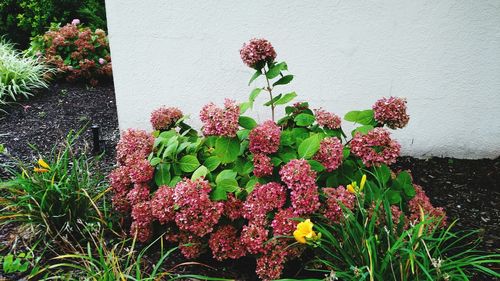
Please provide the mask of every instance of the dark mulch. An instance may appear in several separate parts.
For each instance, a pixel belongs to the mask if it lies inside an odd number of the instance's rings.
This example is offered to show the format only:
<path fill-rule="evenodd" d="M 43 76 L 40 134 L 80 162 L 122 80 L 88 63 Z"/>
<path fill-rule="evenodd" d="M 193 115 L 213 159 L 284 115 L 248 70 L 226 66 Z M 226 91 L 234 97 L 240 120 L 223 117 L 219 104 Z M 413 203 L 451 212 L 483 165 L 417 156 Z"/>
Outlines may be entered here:
<path fill-rule="evenodd" d="M 106 139 L 106 151 L 103 163 L 105 167 L 112 167 L 114 160 L 114 149 L 119 135 L 113 86 L 109 84 L 91 88 L 81 85 L 56 84 L 36 97 L 6 108 L 7 113 L 0 113 L 0 144 L 4 144 L 11 155 L 26 161 L 35 161 L 41 155 L 47 155 L 53 146 L 65 138 L 70 129 L 77 130 L 88 124 L 98 124 L 101 128 L 102 139 Z M 422 185 L 435 206 L 444 206 L 450 221 L 458 218 L 457 229 L 484 229 L 484 241 L 480 248 L 489 252 L 500 252 L 500 158 L 495 160 L 463 160 L 444 158 L 434 158 L 423 160 L 403 156 L 393 167 L 397 169 L 410 169 L 416 183 Z M 235 273 L 234 267 L 243 267 L 238 275 L 246 275 L 253 266 L 251 260 L 246 260 L 241 264 L 226 264 L 226 274 L 230 276 Z M 86 129 L 77 146 L 93 148 L 90 129 Z M 27 144 L 34 144 L 40 152 L 33 152 Z M 0 155 L 0 163 L 8 160 L 5 156 Z M 0 167 L 0 179 L 3 172 Z"/>

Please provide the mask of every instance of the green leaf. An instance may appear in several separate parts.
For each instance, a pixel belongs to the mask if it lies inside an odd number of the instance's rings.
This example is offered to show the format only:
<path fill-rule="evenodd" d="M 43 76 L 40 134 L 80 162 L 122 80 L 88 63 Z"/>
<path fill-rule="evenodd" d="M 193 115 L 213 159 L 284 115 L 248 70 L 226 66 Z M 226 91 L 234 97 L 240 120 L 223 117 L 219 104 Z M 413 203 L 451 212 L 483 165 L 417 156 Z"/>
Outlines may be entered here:
<path fill-rule="evenodd" d="M 155 182 L 157 186 L 168 185 L 170 182 L 171 177 L 170 172 L 170 164 L 166 163 L 163 163 L 156 166 L 156 170 L 154 178 Z"/>
<path fill-rule="evenodd" d="M 282 94 L 280 94 L 274 97 L 269 101 L 265 103 L 264 102 L 264 106 L 270 106 L 272 105 L 278 100 L 282 97 Z"/>
<path fill-rule="evenodd" d="M 273 82 L 273 87 L 279 85 L 285 85 L 289 83 L 293 80 L 294 76 L 292 75 L 286 75 L 284 76 L 274 83 Z"/>
<path fill-rule="evenodd" d="M 256 127 L 257 125 L 257 123 L 253 118 L 245 116 L 240 116 L 238 121 L 240 126 L 246 129 L 248 129 L 250 130 Z"/>
<path fill-rule="evenodd" d="M 204 166 L 202 165 L 196 169 L 192 175 L 191 180 L 195 180 L 199 178 L 204 177 L 208 174 L 209 170 Z"/>
<path fill-rule="evenodd" d="M 169 143 L 163 154 L 163 158 L 172 157 L 176 151 L 179 143 L 180 142 L 176 139 L 171 139 L 171 141 L 169 141 Z"/>
<path fill-rule="evenodd" d="M 177 183 L 181 181 L 183 179 L 179 176 L 174 176 L 171 181 L 170 180 L 169 186 L 174 187 Z"/>
<path fill-rule="evenodd" d="M 262 89 L 263 88 L 256 88 L 254 89 L 253 89 L 249 96 L 249 102 L 250 102 L 252 106 L 253 104 L 260 93 L 261 93 Z"/>
<path fill-rule="evenodd" d="M 320 144 L 320 139 L 318 135 L 316 134 L 317 135 L 313 135 L 306 139 L 299 145 L 298 150 L 298 154 L 299 158 L 309 159 L 310 158 L 319 150 Z"/>
<path fill-rule="evenodd" d="M 242 141 L 248 138 L 248 136 L 250 132 L 250 130 L 246 129 L 242 129 L 244 130 L 240 130 L 236 133 L 237 135 L 239 140 Z"/>
<path fill-rule="evenodd" d="M 364 125 L 359 127 L 358 127 L 351 132 L 351 135 L 354 136 L 355 136 L 356 133 L 359 132 L 363 135 L 365 135 L 369 132 L 375 128 L 371 125 Z"/>
<path fill-rule="evenodd" d="M 249 81 L 248 85 L 249 85 L 256 79 L 261 75 L 262 75 L 262 72 L 259 70 L 257 70 L 253 75 Z"/>
<path fill-rule="evenodd" d="M 155 157 L 151 159 L 150 162 L 151 165 L 154 166 L 158 165 L 162 160 L 158 157 Z"/>
<path fill-rule="evenodd" d="M 252 192 L 255 186 L 258 182 L 258 179 L 254 177 L 252 178 L 250 178 L 250 179 L 245 186 L 245 188 L 249 195 Z"/>
<path fill-rule="evenodd" d="M 396 185 L 403 190 L 406 195 L 411 198 L 415 196 L 416 192 L 414 186 L 413 186 L 411 177 L 409 173 L 405 171 L 401 171 L 397 176 L 395 182 L 396 180 Z"/>
<path fill-rule="evenodd" d="M 266 72 L 266 77 L 269 79 L 273 79 L 279 75 L 283 70 L 287 70 L 287 65 L 285 62 L 281 62 L 271 67 L 267 73 Z"/>
<path fill-rule="evenodd" d="M 288 146 L 293 144 L 294 143 L 294 139 L 293 132 L 289 130 L 285 130 L 281 132 L 280 140 L 280 144 L 283 146 Z"/>
<path fill-rule="evenodd" d="M 374 167 L 374 173 L 378 179 L 378 180 L 384 184 L 388 182 L 391 176 L 391 172 L 388 166 L 384 164 L 378 167 Z"/>
<path fill-rule="evenodd" d="M 234 192 L 238 190 L 239 188 L 238 182 L 234 179 L 231 179 L 227 178 L 222 180 L 217 183 L 217 188 L 222 188 L 224 191 L 229 192 Z"/>
<path fill-rule="evenodd" d="M 240 114 L 244 114 L 248 109 L 252 107 L 252 104 L 249 102 L 244 102 L 239 105 L 240 110 Z"/>
<path fill-rule="evenodd" d="M 237 158 L 240 151 L 240 143 L 238 139 L 238 138 L 219 137 L 216 142 L 214 151 L 215 153 L 224 164 L 230 163 L 235 161 Z"/>
<path fill-rule="evenodd" d="M 315 160 L 308 160 L 308 162 L 311 166 L 312 170 L 316 171 L 317 172 L 321 172 L 325 170 L 325 167 L 319 162 Z"/>
<path fill-rule="evenodd" d="M 291 152 L 280 153 L 279 156 L 285 164 L 292 160 L 297 158 L 297 154 L 293 151 L 289 151 Z"/>
<path fill-rule="evenodd" d="M 192 172 L 197 169 L 200 165 L 200 164 L 196 156 L 192 155 L 186 155 L 182 157 L 179 162 L 180 168 L 183 172 Z"/>
<path fill-rule="evenodd" d="M 391 205 L 399 203 L 401 200 L 402 199 L 400 193 L 396 191 L 390 190 L 388 190 L 386 194 L 388 200 Z"/>
<path fill-rule="evenodd" d="M 291 92 L 284 95 L 278 100 L 273 104 L 278 105 L 282 105 L 287 103 L 293 100 L 297 95 L 295 92 Z"/>
<path fill-rule="evenodd" d="M 347 159 L 349 157 L 350 153 L 350 148 L 348 147 L 344 147 L 343 150 L 343 159 Z"/>
<path fill-rule="evenodd" d="M 305 113 L 301 113 L 294 118 L 295 123 L 299 126 L 308 126 L 314 123 L 315 119 L 315 118 L 313 115 Z"/>
<path fill-rule="evenodd" d="M 361 111 L 351 111 L 347 113 L 344 117 L 345 120 L 358 123 L 364 125 L 375 125 L 374 114 L 373 110 L 365 110 Z"/>
<path fill-rule="evenodd" d="M 221 162 L 219 158 L 216 156 L 211 156 L 206 159 L 203 164 L 209 171 L 213 171 L 219 166 Z"/>
<path fill-rule="evenodd" d="M 210 196 L 213 201 L 220 201 L 227 200 L 227 195 L 226 191 L 222 188 L 218 186 L 216 186 L 213 190 Z"/>
<path fill-rule="evenodd" d="M 228 169 L 220 172 L 217 176 L 215 181 L 217 184 L 223 180 L 228 179 L 235 179 L 237 175 L 237 172 L 229 169 Z"/>

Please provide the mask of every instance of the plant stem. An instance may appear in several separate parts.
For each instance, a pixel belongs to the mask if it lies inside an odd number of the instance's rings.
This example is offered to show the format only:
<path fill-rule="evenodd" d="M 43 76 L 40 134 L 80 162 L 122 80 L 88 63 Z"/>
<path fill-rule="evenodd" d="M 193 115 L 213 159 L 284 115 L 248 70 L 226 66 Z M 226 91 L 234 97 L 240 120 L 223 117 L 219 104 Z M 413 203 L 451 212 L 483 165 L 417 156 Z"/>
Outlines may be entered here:
<path fill-rule="evenodd" d="M 272 121 L 276 120 L 275 119 L 275 115 L 274 112 L 275 106 L 273 102 L 272 101 L 273 97 L 272 92 L 272 88 L 271 88 L 269 79 L 267 77 L 267 72 L 265 68 L 266 67 L 263 67 L 264 73 L 265 79 L 266 77 L 267 86 L 266 90 L 269 92 L 271 104 L 272 117 Z"/>

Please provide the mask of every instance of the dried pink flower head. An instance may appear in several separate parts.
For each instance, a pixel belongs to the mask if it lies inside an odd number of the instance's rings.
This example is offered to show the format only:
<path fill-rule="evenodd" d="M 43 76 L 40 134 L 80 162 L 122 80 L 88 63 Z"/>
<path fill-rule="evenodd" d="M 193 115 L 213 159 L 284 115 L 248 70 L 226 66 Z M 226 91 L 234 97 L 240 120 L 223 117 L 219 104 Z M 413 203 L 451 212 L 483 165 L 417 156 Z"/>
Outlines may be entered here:
<path fill-rule="evenodd" d="M 138 226 L 147 225 L 151 224 L 153 220 L 153 215 L 152 217 L 150 203 L 149 201 L 144 201 L 133 205 L 131 215 L 134 221 Z"/>
<path fill-rule="evenodd" d="M 284 268 L 284 265 L 289 254 L 287 250 L 287 245 L 280 241 L 272 240 L 266 245 L 265 253 L 258 258 L 256 262 L 256 272 L 259 277 L 263 280 L 274 280 L 279 279 L 281 275 Z"/>
<path fill-rule="evenodd" d="M 261 184 L 257 183 L 254 188 L 252 192 L 248 195 L 246 200 L 243 206 L 244 211 L 243 215 L 246 219 L 258 221 L 262 221 L 266 219 L 266 215 L 270 210 L 281 208 L 285 204 L 287 195 L 286 192 L 285 187 L 278 183 L 274 182 L 271 182 L 266 184 Z"/>
<path fill-rule="evenodd" d="M 268 231 L 262 224 L 254 223 L 250 222 L 249 225 L 243 226 L 241 237 L 241 241 L 245 246 L 247 251 L 252 254 L 256 254 L 261 253 L 265 251 L 265 243 L 268 239 Z"/>
<path fill-rule="evenodd" d="M 242 48 L 240 51 L 240 55 L 243 62 L 248 66 L 252 68 L 256 68 L 259 63 L 264 62 L 272 62 L 276 57 L 276 53 L 273 47 L 270 42 L 265 39 L 251 39 L 248 43 L 244 43 Z"/>
<path fill-rule="evenodd" d="M 137 236 L 137 240 L 144 243 L 150 240 L 152 235 L 153 230 L 152 229 L 152 225 L 150 224 L 141 225 L 136 223 L 137 222 L 132 222 L 130 229 L 130 234 L 133 238 L 136 234 Z"/>
<path fill-rule="evenodd" d="M 132 182 L 130 178 L 130 172 L 128 167 L 124 166 L 120 166 L 115 169 L 109 174 L 110 184 L 112 188 L 115 193 L 124 192 L 128 191 L 130 189 Z"/>
<path fill-rule="evenodd" d="M 311 168 L 310 164 L 305 159 L 294 159 L 283 166 L 280 171 L 281 180 L 286 183 L 287 187 L 291 190 L 291 200 L 292 206 L 296 215 L 301 215 L 310 214 L 316 211 L 320 205 L 318 188 L 316 184 L 316 173 Z"/>
<path fill-rule="evenodd" d="M 378 127 L 370 131 L 365 135 L 364 135 L 359 132 L 355 135 L 350 144 L 352 153 L 360 158 L 367 167 L 373 166 L 378 166 L 382 164 L 386 164 L 388 165 L 394 163 L 400 152 L 400 144 L 391 139 L 389 131 L 383 128 Z"/>
<path fill-rule="evenodd" d="M 130 160 L 129 158 L 129 165 L 128 163 L 130 173 L 130 177 L 133 183 L 142 183 L 150 181 L 153 177 L 154 173 L 154 168 L 147 159 L 141 158 L 142 159 Z"/>
<path fill-rule="evenodd" d="M 194 259 L 200 256 L 204 250 L 202 240 L 198 237 L 197 236 L 187 232 L 181 232 L 179 236 L 179 248 L 182 254 L 188 259 Z"/>
<path fill-rule="evenodd" d="M 316 120 L 319 125 L 326 128 L 331 129 L 339 129 L 341 125 L 341 118 L 335 114 L 333 113 L 328 112 L 320 108 L 321 109 L 315 109 L 314 111 L 316 116 Z"/>
<path fill-rule="evenodd" d="M 335 188 L 323 188 L 323 192 L 325 193 L 326 197 L 325 208 L 323 211 L 324 216 L 332 222 L 337 223 L 341 222 L 344 217 L 344 213 L 343 208 L 353 210 L 355 206 L 355 195 L 351 193 L 342 186 Z"/>
<path fill-rule="evenodd" d="M 112 203 L 113 209 L 121 213 L 125 213 L 130 211 L 131 207 L 130 203 L 127 199 L 127 191 L 122 191 L 120 192 L 115 192 L 115 193 L 112 198 Z"/>
<path fill-rule="evenodd" d="M 271 158 L 264 154 L 257 153 L 259 154 L 253 154 L 253 162 L 254 168 L 253 172 L 256 177 L 262 177 L 272 175 L 273 171 L 273 165 L 271 161 Z"/>
<path fill-rule="evenodd" d="M 221 227 L 216 231 L 212 234 L 208 242 L 210 248 L 212 252 L 214 258 L 220 261 L 227 259 L 237 259 L 245 255 L 245 247 L 241 241 L 237 234 L 237 229 L 231 225 L 227 225 Z"/>
<path fill-rule="evenodd" d="M 135 185 L 134 183 L 134 188 L 129 191 L 127 195 L 127 200 L 131 203 L 129 204 L 134 205 L 141 202 L 148 201 L 150 196 L 150 189 L 148 185 L 144 183 L 136 183 Z"/>
<path fill-rule="evenodd" d="M 211 187 L 208 181 L 201 179 L 193 181 L 188 179 L 184 179 L 175 186 L 173 197 L 175 204 L 178 208 L 175 217 L 175 221 L 179 229 L 191 232 L 201 237 L 211 232 L 221 216 L 224 209 L 224 204 L 221 202 L 214 202 L 210 200 L 209 195 L 211 191 Z"/>
<path fill-rule="evenodd" d="M 153 216 L 162 224 L 172 221 L 174 221 L 175 217 L 175 210 L 174 205 L 175 203 L 173 197 L 174 192 L 174 188 L 167 186 L 160 186 L 156 191 L 153 196 L 151 200 L 151 211 Z"/>
<path fill-rule="evenodd" d="M 325 167 L 328 172 L 330 172 L 336 169 L 341 165 L 343 156 L 343 146 L 341 142 L 338 138 L 334 137 L 327 137 L 322 140 L 318 152 L 314 155 L 314 159 L 318 161 Z"/>
<path fill-rule="evenodd" d="M 177 108 L 173 107 L 162 107 L 152 111 L 150 121 L 154 130 L 167 130 L 173 127 L 177 121 L 183 117 L 182 111 Z"/>
<path fill-rule="evenodd" d="M 375 120 L 382 124 L 386 125 L 392 129 L 403 128 L 408 124 L 409 120 L 409 116 L 406 112 L 407 109 L 406 104 L 406 99 L 402 98 L 392 97 L 388 98 L 384 98 L 377 100 L 375 104 L 372 107 L 374 111 L 374 116 Z"/>
<path fill-rule="evenodd" d="M 240 109 L 234 100 L 226 99 L 224 104 L 224 108 L 217 107 L 214 103 L 210 103 L 204 106 L 200 112 L 200 118 L 203 123 L 202 131 L 205 136 L 220 136 L 235 137 L 237 131 L 239 127 L 238 118 L 239 120 Z"/>
<path fill-rule="evenodd" d="M 142 130 L 128 129 L 122 133 L 120 140 L 117 145 L 117 159 L 119 163 L 123 165 L 127 163 L 129 159 L 146 158 L 152 151 L 154 143 L 154 137 L 150 134 Z"/>
<path fill-rule="evenodd" d="M 228 197 L 224 204 L 224 215 L 232 221 L 242 217 L 243 213 L 243 201 L 240 200 L 235 197 L 233 193 L 229 193 L 227 197 Z"/>
<path fill-rule="evenodd" d="M 293 219 L 298 217 L 294 213 L 292 208 L 285 209 L 280 209 L 275 215 L 274 219 L 271 224 L 273 231 L 273 236 L 291 236 L 296 228 L 298 221 Z"/>
<path fill-rule="evenodd" d="M 446 221 L 447 217 L 445 212 L 443 208 L 439 207 L 434 207 L 430 201 L 429 197 L 425 193 L 422 187 L 414 184 L 414 189 L 415 187 L 416 194 L 408 203 L 408 208 L 410 212 L 409 220 L 414 223 L 419 223 L 421 219 L 420 216 L 420 207 L 426 216 L 436 219 L 442 219 L 437 227 L 442 227 L 446 226 Z"/>
<path fill-rule="evenodd" d="M 274 121 L 268 120 L 263 123 L 252 129 L 249 135 L 249 150 L 253 153 L 257 153 L 270 154 L 275 152 L 279 149 L 281 131 L 279 125 L 278 127 Z"/>

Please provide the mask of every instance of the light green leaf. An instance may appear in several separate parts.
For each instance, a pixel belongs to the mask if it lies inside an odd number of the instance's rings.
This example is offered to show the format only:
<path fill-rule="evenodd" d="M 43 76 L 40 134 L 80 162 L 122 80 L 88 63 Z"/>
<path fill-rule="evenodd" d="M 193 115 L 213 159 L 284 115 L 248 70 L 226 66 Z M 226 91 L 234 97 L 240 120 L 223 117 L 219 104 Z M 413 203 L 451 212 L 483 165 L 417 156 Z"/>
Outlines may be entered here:
<path fill-rule="evenodd" d="M 308 126 L 314 123 L 315 119 L 315 118 L 313 115 L 305 113 L 301 113 L 294 118 L 295 123 L 299 126 Z"/>
<path fill-rule="evenodd" d="M 310 165 L 312 169 L 313 170 L 317 172 L 321 172 L 325 170 L 325 167 L 319 162 L 315 160 L 308 160 L 308 162 Z"/>
<path fill-rule="evenodd" d="M 215 153 L 224 164 L 234 162 L 237 158 L 240 151 L 240 143 L 238 139 L 239 138 L 219 137 L 216 142 L 214 151 Z"/>
<path fill-rule="evenodd" d="M 221 162 L 219 158 L 216 156 L 210 156 L 212 157 L 208 157 L 203 164 L 209 171 L 213 171 L 219 166 Z"/>
<path fill-rule="evenodd" d="M 218 183 L 223 180 L 228 179 L 235 179 L 237 175 L 237 172 L 229 169 L 228 169 L 220 172 L 217 176 L 215 182 Z"/>
<path fill-rule="evenodd" d="M 171 175 L 170 174 L 170 164 L 166 163 L 163 163 L 156 166 L 156 170 L 154 178 L 157 186 L 168 185 L 170 182 Z"/>
<path fill-rule="evenodd" d="M 286 75 L 284 76 L 274 83 L 273 82 L 273 87 L 277 85 L 285 85 L 289 83 L 293 80 L 294 76 L 292 75 Z"/>
<path fill-rule="evenodd" d="M 257 70 L 253 75 L 250 80 L 248 84 L 249 85 L 256 79 L 261 75 L 262 75 L 262 72 L 259 70 Z"/>
<path fill-rule="evenodd" d="M 279 75 L 283 70 L 287 70 L 287 65 L 284 61 L 273 66 L 269 70 L 266 74 L 266 77 L 269 79 L 273 79 Z"/>
<path fill-rule="evenodd" d="M 262 90 L 262 88 L 255 88 L 255 90 L 254 88 L 250 94 L 249 98 L 249 102 L 253 105 L 253 101 L 254 103 L 256 99 L 261 92 Z"/>
<path fill-rule="evenodd" d="M 192 172 L 197 169 L 200 165 L 200 164 L 196 156 L 192 155 L 186 155 L 182 157 L 179 162 L 180 168 L 183 172 Z"/>
<path fill-rule="evenodd" d="M 151 165 L 154 166 L 158 165 L 162 160 L 158 157 L 155 157 L 151 159 L 150 162 Z"/>
<path fill-rule="evenodd" d="M 213 190 L 210 196 L 213 201 L 222 201 L 227 200 L 227 194 L 225 190 L 222 187 L 216 186 Z"/>
<path fill-rule="evenodd" d="M 320 139 L 318 135 L 316 134 L 317 135 L 313 135 L 306 139 L 299 145 L 298 150 L 298 154 L 299 158 L 309 159 L 310 158 L 319 150 L 320 144 Z"/>
<path fill-rule="evenodd" d="M 198 167 L 194 172 L 191 178 L 191 180 L 195 180 L 199 178 L 204 177 L 208 174 L 209 171 L 208 168 L 202 165 L 203 166 Z"/>
<path fill-rule="evenodd" d="M 239 188 L 238 183 L 235 179 L 231 179 L 227 178 L 222 180 L 217 183 L 217 188 L 222 188 L 224 191 L 229 192 L 234 192 L 238 190 Z"/>
<path fill-rule="evenodd" d="M 282 105 L 287 103 L 293 100 L 297 95 L 295 92 L 291 92 L 284 95 L 278 100 L 275 103 L 275 105 Z"/>
<path fill-rule="evenodd" d="M 361 111 L 351 111 L 347 113 L 344 117 L 345 120 L 358 123 L 364 125 L 375 125 L 374 114 L 373 110 L 365 110 Z"/>
<path fill-rule="evenodd" d="M 244 128 L 250 130 L 256 127 L 257 125 L 257 123 L 253 118 L 245 116 L 240 116 L 238 122 L 239 120 L 239 125 Z"/>
<path fill-rule="evenodd" d="M 351 132 L 352 136 L 355 136 L 356 133 L 359 132 L 363 135 L 366 135 L 369 131 L 373 130 L 374 127 L 371 125 L 364 125 L 359 127 L 358 127 Z"/>

